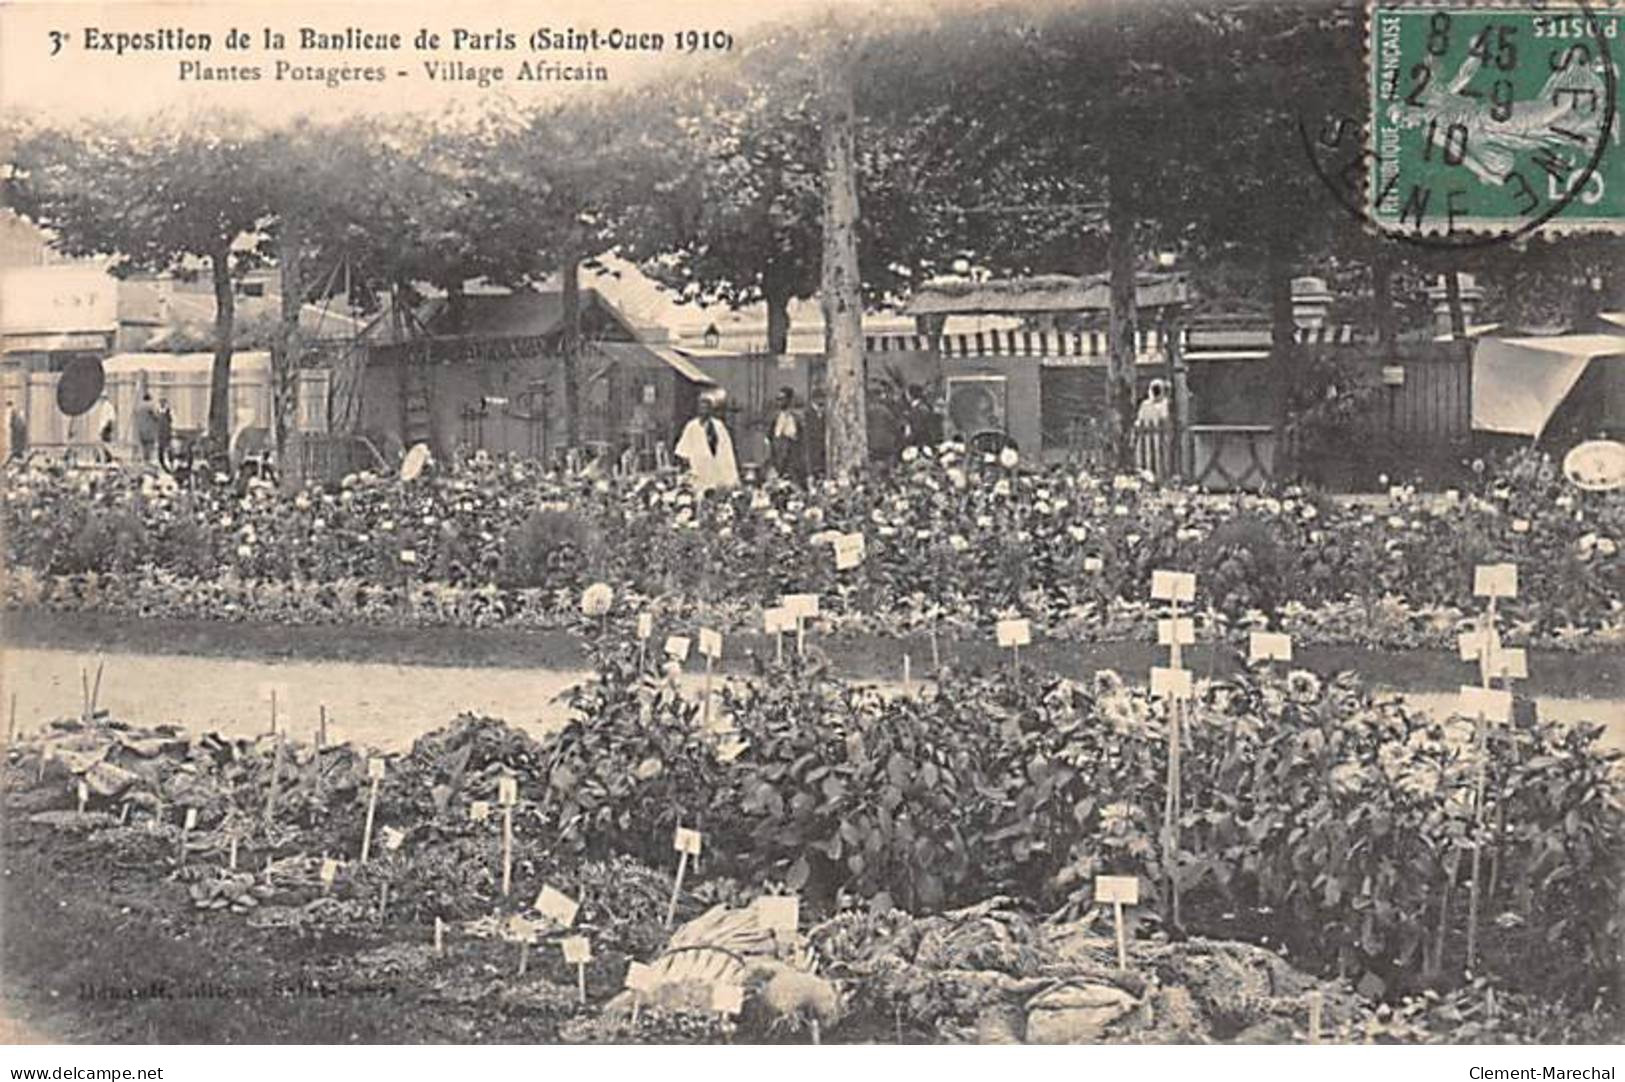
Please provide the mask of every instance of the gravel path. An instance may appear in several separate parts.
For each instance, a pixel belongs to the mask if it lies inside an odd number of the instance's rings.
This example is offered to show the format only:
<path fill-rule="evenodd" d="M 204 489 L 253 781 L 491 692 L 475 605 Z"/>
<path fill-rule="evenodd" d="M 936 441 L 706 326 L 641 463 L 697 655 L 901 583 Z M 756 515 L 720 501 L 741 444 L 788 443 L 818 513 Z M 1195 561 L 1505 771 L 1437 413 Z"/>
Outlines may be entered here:
<path fill-rule="evenodd" d="M 279 718 L 292 734 L 307 735 L 314 730 L 321 705 L 328 710 L 330 740 L 350 740 L 388 750 L 406 747 L 419 734 L 439 727 L 465 711 L 489 714 L 541 734 L 561 724 L 569 712 L 558 696 L 588 674 L 577 669 L 403 665 L 369 662 L 258 661 L 119 652 L 105 655 L 99 705 L 116 715 L 150 723 L 174 721 L 196 728 L 243 735 L 266 730 L 270 719 L 269 687 L 277 685 Z M 94 678 L 98 656 L 85 652 L 9 647 L 0 652 L 0 687 L 16 695 L 18 727 L 25 732 L 81 708 L 81 672 Z M 1625 749 L 1625 700 L 1542 695 L 1539 700 L 1543 712 L 1560 720 L 1606 722 L 1609 745 Z M 1406 692 L 1406 698 L 1425 709 L 1443 713 L 1453 708 L 1454 695 L 1435 692 Z M 691 673 L 690 682 L 697 691 L 701 677 Z"/>

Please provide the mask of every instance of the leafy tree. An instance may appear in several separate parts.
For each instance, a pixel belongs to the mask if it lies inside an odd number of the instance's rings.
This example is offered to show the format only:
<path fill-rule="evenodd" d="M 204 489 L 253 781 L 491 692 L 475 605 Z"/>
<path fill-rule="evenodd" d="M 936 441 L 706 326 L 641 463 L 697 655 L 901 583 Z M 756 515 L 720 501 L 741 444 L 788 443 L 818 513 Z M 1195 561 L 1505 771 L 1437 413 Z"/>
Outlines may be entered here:
<path fill-rule="evenodd" d="M 229 440 L 231 419 L 229 386 L 235 311 L 234 278 L 264 261 L 266 237 L 259 231 L 268 213 L 263 136 L 240 118 L 219 115 L 205 118 L 161 119 L 133 131 L 97 124 L 69 128 L 43 126 L 26 129 L 13 144 L 5 197 L 11 206 L 51 233 L 54 247 L 72 256 L 112 256 L 114 274 L 142 271 L 186 275 L 205 264 L 213 284 L 216 307 L 214 353 L 210 390 L 209 435 L 223 448 Z"/>

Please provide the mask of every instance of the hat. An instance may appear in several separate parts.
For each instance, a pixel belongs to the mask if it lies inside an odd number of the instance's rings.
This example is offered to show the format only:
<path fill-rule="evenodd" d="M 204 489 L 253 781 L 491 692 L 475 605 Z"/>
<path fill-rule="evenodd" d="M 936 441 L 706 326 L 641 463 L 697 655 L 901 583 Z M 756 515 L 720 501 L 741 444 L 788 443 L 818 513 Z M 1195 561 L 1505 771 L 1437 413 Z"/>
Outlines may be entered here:
<path fill-rule="evenodd" d="M 701 400 L 715 408 L 720 408 L 726 403 L 726 391 L 719 387 L 708 391 L 701 396 Z"/>
<path fill-rule="evenodd" d="M 794 391 L 789 386 L 784 386 L 779 389 L 778 396 L 781 401 L 793 401 L 794 397 Z"/>

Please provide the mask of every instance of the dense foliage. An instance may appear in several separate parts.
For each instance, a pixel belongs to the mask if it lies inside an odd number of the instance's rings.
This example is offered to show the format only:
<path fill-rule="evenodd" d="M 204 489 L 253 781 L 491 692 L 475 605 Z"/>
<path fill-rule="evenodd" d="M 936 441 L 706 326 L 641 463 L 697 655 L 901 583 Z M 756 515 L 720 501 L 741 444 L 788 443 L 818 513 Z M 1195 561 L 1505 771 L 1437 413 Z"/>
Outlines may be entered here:
<path fill-rule="evenodd" d="M 1483 822 L 1474 817 L 1472 794 L 1481 761 L 1470 721 L 1444 721 L 1374 697 L 1350 674 L 1326 682 L 1306 671 L 1207 685 L 1187 713 L 1179 856 L 1174 860 L 1162 831 L 1167 745 L 1165 708 L 1103 669 L 1092 688 L 1036 676 L 949 677 L 924 695 L 892 696 L 808 674 L 746 684 L 720 697 L 709 720 L 654 677 L 639 678 L 625 655 L 577 693 L 578 719 L 563 732 L 551 776 L 562 840 L 658 861 L 677 823 L 704 828 L 715 860 L 742 877 L 784 881 L 825 902 L 844 897 L 926 912 L 1003 891 L 1045 908 L 1088 902 L 1096 874 L 1139 874 L 1148 885 L 1147 906 L 1161 906 L 1170 874 L 1182 883 L 1185 922 L 1192 930 L 1272 940 L 1312 969 L 1373 978 L 1375 988 L 1404 990 L 1460 968 L 1464 956 L 1470 845 L 1484 845 L 1482 970 L 1515 987 L 1588 1000 L 1610 988 L 1618 970 L 1625 883 L 1625 835 L 1617 754 L 1598 747 L 1599 729 L 1540 722 L 1529 707 L 1487 741 Z"/>
<path fill-rule="evenodd" d="M 859 485 L 802 490 L 777 482 L 700 503 L 672 476 L 593 480 L 544 473 L 531 464 L 487 460 L 408 484 L 361 474 L 336 487 L 281 492 L 266 485 L 181 490 L 154 474 L 13 467 L 3 488 L 9 604 L 279 622 L 538 627 L 573 624 L 581 589 L 598 580 L 616 589 L 612 620 L 627 624 L 647 608 L 731 630 L 759 626 L 760 612 L 787 591 L 823 594 L 826 630 L 893 633 L 927 630 L 982 634 L 1002 615 L 1026 615 L 1047 634 L 1072 639 L 1147 638 L 1151 628 L 1145 588 L 1154 567 L 1199 571 L 1197 610 L 1209 637 L 1245 626 L 1277 625 L 1306 641 L 1450 646 L 1463 619 L 1478 610 L 1467 567 L 1501 559 L 1519 564 L 1523 589 L 1503 610 L 1513 639 L 1589 649 L 1619 644 L 1625 626 L 1619 538 L 1625 537 L 1625 497 L 1574 491 L 1546 460 L 1526 456 L 1482 475 L 1477 490 L 1424 497 L 1397 487 L 1385 501 L 1338 501 L 1294 490 L 1271 496 L 1218 496 L 1151 487 L 1137 477 L 1009 468 L 946 445 Z M 866 558 L 856 569 L 836 571 L 830 541 L 840 532 L 864 533 Z"/>
<path fill-rule="evenodd" d="M 946 673 L 937 688 L 893 696 L 793 667 L 721 690 L 709 705 L 677 691 L 673 669 L 620 645 L 604 649 L 598 676 L 574 690 L 572 720 L 543 739 L 473 717 L 427 735 L 390 764 L 379 791 L 373 862 L 347 868 L 334 901 L 389 894 L 390 921 L 472 920 L 528 903 L 544 881 L 588 899 L 586 914 L 603 946 L 636 955 L 658 948 L 659 932 L 624 916 L 661 908 L 670 860 L 674 826 L 696 827 L 706 840 L 685 907 L 791 889 L 813 915 L 850 909 L 931 913 L 1005 894 L 1033 912 L 1088 912 L 1096 874 L 1138 875 L 1143 885 L 1138 917 L 1171 932 L 1251 941 L 1282 949 L 1298 969 L 1356 980 L 1367 994 L 1391 997 L 1453 985 L 1464 971 L 1471 845 L 1483 846 L 1478 975 L 1500 990 L 1590 1007 L 1617 1001 L 1625 875 L 1620 754 L 1600 748 L 1598 728 L 1541 722 L 1527 704 L 1478 751 L 1471 722 L 1435 718 L 1374 697 L 1350 674 L 1326 680 L 1304 670 L 1202 684 L 1186 711 L 1178 855 L 1162 830 L 1168 742 L 1166 707 L 1102 669 L 1089 687 L 1028 672 L 989 677 Z M 217 853 L 237 838 L 251 867 L 274 857 L 277 880 L 321 897 L 313 854 L 358 851 L 369 782 L 359 750 L 187 737 L 167 730 L 58 741 L 49 778 L 66 769 L 165 824 L 196 808 L 197 844 Z M 499 778 L 516 777 L 513 898 L 499 895 Z M 250 879 L 227 877 L 193 891 L 201 908 L 254 909 Z M 1169 877 L 1182 885 L 1183 927 L 1167 925 Z M 1471 797 L 1482 769 L 1485 799 L 1481 818 Z M 138 834 L 160 850 L 176 838 Z"/>

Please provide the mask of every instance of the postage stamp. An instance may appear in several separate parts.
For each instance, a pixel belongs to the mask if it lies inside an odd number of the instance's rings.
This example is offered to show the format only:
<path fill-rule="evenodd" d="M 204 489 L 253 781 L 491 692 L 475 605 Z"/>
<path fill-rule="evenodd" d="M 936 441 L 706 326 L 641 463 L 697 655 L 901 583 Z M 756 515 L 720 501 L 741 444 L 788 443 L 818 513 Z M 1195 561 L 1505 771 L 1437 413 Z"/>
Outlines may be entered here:
<path fill-rule="evenodd" d="M 1481 234 L 1625 232 L 1625 149 L 1621 149 L 1619 56 L 1625 53 L 1625 14 L 1614 8 L 1533 3 L 1516 7 L 1398 2 L 1373 6 L 1368 22 L 1369 170 L 1366 182 L 1367 212 L 1377 227 L 1394 234 L 1445 238 Z"/>

